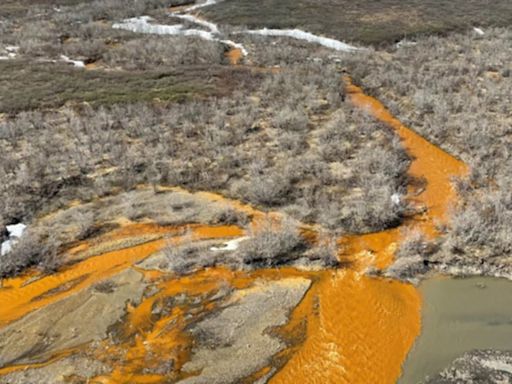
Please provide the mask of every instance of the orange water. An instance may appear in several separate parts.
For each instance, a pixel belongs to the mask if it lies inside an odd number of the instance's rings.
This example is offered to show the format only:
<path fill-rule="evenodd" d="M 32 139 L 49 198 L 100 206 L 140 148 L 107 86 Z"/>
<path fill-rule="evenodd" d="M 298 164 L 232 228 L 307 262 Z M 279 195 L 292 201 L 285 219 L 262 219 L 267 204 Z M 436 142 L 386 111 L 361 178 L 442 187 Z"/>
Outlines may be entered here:
<path fill-rule="evenodd" d="M 380 269 L 388 267 L 393 260 L 393 255 L 401 236 L 401 229 L 397 228 L 378 233 L 343 238 L 339 241 L 344 248 L 341 258 L 349 262 L 351 269 L 335 271 L 328 277 L 324 276 L 311 293 L 318 304 L 318 316 L 310 316 L 305 343 L 290 360 L 271 380 L 271 384 L 296 382 L 305 383 L 346 383 L 357 384 L 380 383 L 395 383 L 400 374 L 401 365 L 420 331 L 420 314 L 421 300 L 418 292 L 413 286 L 399 282 L 373 278 L 361 274 L 369 265 Z M 456 193 L 451 184 L 451 178 L 464 176 L 468 169 L 463 163 L 436 147 L 414 132 L 403 125 L 377 100 L 363 93 L 361 89 L 352 84 L 349 78 L 344 78 L 350 101 L 390 127 L 399 135 L 407 151 L 412 158 L 409 176 L 426 180 L 425 190 L 419 192 L 410 189 L 408 199 L 415 204 L 426 206 L 426 213 L 407 222 L 404 226 L 420 230 L 429 238 L 437 235 L 436 224 L 446 222 L 449 208 L 456 198 Z"/>
<path fill-rule="evenodd" d="M 0 289 L 0 327 L 34 310 L 45 306 L 70 295 L 75 292 L 90 286 L 123 270 L 142 260 L 163 247 L 169 242 L 179 242 L 182 237 L 178 236 L 170 239 L 161 239 L 149 242 L 129 248 L 114 251 L 92 257 L 74 265 L 68 267 L 54 274 L 42 277 L 13 289 Z M 238 227 L 232 226 L 197 226 L 189 226 L 195 239 L 220 238 L 227 238 L 241 235 L 242 231 Z M 78 283 L 65 290 L 59 290 L 59 287 L 74 281 L 78 281 Z M 170 228 L 166 231 L 170 234 L 184 232 L 178 228 Z M 138 235 L 143 234 L 143 229 L 139 227 Z M 56 294 L 47 294 L 54 290 Z"/>

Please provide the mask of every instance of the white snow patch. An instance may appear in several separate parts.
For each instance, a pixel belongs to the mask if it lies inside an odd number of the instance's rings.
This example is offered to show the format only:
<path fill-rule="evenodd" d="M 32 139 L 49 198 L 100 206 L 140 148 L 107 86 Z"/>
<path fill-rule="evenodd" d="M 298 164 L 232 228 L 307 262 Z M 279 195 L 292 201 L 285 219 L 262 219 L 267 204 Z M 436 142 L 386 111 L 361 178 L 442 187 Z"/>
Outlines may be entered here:
<path fill-rule="evenodd" d="M 475 27 L 473 29 L 478 35 L 483 36 L 485 33 L 481 28 Z"/>
<path fill-rule="evenodd" d="M 232 47 L 236 49 L 240 49 L 240 52 L 241 50 L 243 56 L 247 56 L 248 54 L 248 52 L 242 44 L 234 42 L 235 41 L 229 40 L 220 40 L 220 42 Z"/>
<path fill-rule="evenodd" d="M 187 8 L 186 11 L 188 12 L 216 4 L 219 1 L 215 0 L 207 0 L 206 2 L 198 4 L 195 5 Z"/>
<path fill-rule="evenodd" d="M 0 60 L 7 60 L 15 58 L 17 56 L 17 52 L 18 52 L 20 48 L 17 46 L 13 46 L 9 45 L 4 47 L 3 52 L 5 54 L 0 55 Z"/>
<path fill-rule="evenodd" d="M 2 256 L 6 254 L 11 251 L 12 247 L 16 242 L 23 234 L 27 226 L 21 223 L 12 225 L 7 225 L 6 228 L 9 235 L 9 239 L 3 242 L 0 246 L 0 255 Z"/>
<path fill-rule="evenodd" d="M 217 34 L 221 33 L 220 32 L 216 24 L 200 19 L 195 16 L 191 15 L 181 14 L 172 13 L 168 16 L 170 16 L 184 20 L 200 25 L 209 29 L 212 33 Z"/>
<path fill-rule="evenodd" d="M 245 237 L 241 237 L 236 239 L 225 242 L 223 247 L 211 247 L 210 250 L 215 251 L 233 251 L 237 249 L 238 249 L 240 243 L 249 238 L 246 235 Z"/>
<path fill-rule="evenodd" d="M 7 45 L 9 46 L 5 46 L 5 51 L 12 53 L 15 53 L 19 51 L 20 47 L 19 46 L 15 46 Z"/>
<path fill-rule="evenodd" d="M 148 16 L 142 16 L 124 20 L 120 23 L 114 23 L 112 27 L 115 29 L 119 29 L 126 30 L 137 33 L 153 34 L 164 35 L 175 35 L 180 34 L 183 26 L 181 24 L 173 25 L 168 25 L 152 24 L 148 22 L 152 20 L 152 18 Z"/>
<path fill-rule="evenodd" d="M 269 29 L 265 28 L 258 30 L 248 30 L 240 32 L 241 33 L 255 34 L 258 35 L 280 37 L 288 37 L 300 40 L 304 40 L 312 43 L 316 43 L 331 49 L 347 52 L 351 52 L 356 51 L 361 49 L 359 48 L 334 39 L 320 36 L 304 31 L 297 29 Z"/>
<path fill-rule="evenodd" d="M 8 225 L 6 226 L 7 232 L 8 232 L 10 237 L 14 237 L 18 238 L 21 237 L 25 230 L 27 226 L 26 225 L 22 223 L 17 223 L 19 224 Z"/>
<path fill-rule="evenodd" d="M 76 60 L 72 60 L 68 57 L 64 55 L 61 55 L 61 60 L 67 63 L 73 64 L 75 67 L 80 68 L 85 68 L 85 63 L 82 61 Z"/>
<path fill-rule="evenodd" d="M 395 194 L 392 194 L 391 199 L 392 203 L 395 205 L 399 205 L 401 201 L 401 195 L 397 193 L 393 193 Z"/>
<path fill-rule="evenodd" d="M 12 248 L 12 242 L 11 240 L 7 240 L 3 242 L 2 243 L 0 246 L 0 256 L 3 256 L 10 252 Z"/>
<path fill-rule="evenodd" d="M 209 41 L 215 41 L 240 49 L 245 57 L 247 54 L 247 50 L 242 45 L 229 40 L 223 40 L 215 37 L 220 33 L 216 25 L 187 15 L 182 15 L 170 14 L 173 16 L 179 17 L 196 23 L 200 25 L 207 26 L 211 31 L 207 31 L 195 29 L 184 29 L 183 24 L 169 25 L 153 24 L 149 22 L 153 19 L 148 16 L 143 16 L 124 20 L 120 23 L 115 23 L 112 28 L 127 30 L 137 33 L 167 35 L 196 36 Z"/>
<path fill-rule="evenodd" d="M 395 46 L 397 49 L 402 47 L 406 47 L 413 46 L 417 45 L 417 43 L 413 41 L 409 41 L 409 40 L 404 39 L 395 44 Z"/>

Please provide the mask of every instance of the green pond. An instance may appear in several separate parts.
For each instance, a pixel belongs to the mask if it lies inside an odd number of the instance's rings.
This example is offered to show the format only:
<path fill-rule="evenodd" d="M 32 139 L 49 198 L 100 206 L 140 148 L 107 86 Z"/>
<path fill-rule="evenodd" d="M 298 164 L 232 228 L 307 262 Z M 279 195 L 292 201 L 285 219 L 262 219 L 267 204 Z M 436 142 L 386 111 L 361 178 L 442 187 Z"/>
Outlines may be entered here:
<path fill-rule="evenodd" d="M 398 382 L 400 384 L 411 384 L 422 383 L 427 376 L 433 376 L 451 363 L 454 359 L 471 350 L 486 348 L 512 350 L 512 281 L 504 279 L 492 278 L 474 277 L 472 278 L 437 278 L 428 280 L 422 283 L 420 288 L 423 298 L 422 331 L 404 364 L 402 376 Z"/>

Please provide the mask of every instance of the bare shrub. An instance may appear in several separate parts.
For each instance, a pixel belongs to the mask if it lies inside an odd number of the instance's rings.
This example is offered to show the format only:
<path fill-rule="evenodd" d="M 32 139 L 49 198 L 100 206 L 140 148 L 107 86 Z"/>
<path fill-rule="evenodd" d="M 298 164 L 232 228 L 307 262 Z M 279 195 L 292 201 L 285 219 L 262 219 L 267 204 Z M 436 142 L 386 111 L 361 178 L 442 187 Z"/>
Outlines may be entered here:
<path fill-rule="evenodd" d="M 263 174 L 254 174 L 250 176 L 250 180 L 239 184 L 235 184 L 233 190 L 236 195 L 245 196 L 249 201 L 260 205 L 271 206 L 275 206 L 283 203 L 291 188 L 290 181 L 284 176 L 272 169 L 268 174 L 267 171 Z"/>
<path fill-rule="evenodd" d="M 212 220 L 212 224 L 235 225 L 243 226 L 249 223 L 249 219 L 248 215 L 227 205 L 224 206 L 216 212 Z"/>
<path fill-rule="evenodd" d="M 260 266 L 274 266 L 288 263 L 298 257 L 298 251 L 305 247 L 305 243 L 296 222 L 288 218 L 277 220 L 268 216 L 248 230 L 249 239 L 241 243 L 238 252 L 244 263 L 253 267 Z"/>
<path fill-rule="evenodd" d="M 297 131 L 301 132 L 307 129 L 308 125 L 308 117 L 303 110 L 294 109 L 288 106 L 278 111 L 272 122 L 276 127 L 284 131 Z"/>
<path fill-rule="evenodd" d="M 163 250 L 166 257 L 166 269 L 170 270 L 179 275 L 183 275 L 199 268 L 207 267 L 213 261 L 204 256 L 207 254 L 207 248 L 201 245 L 193 244 L 183 241 L 183 244 L 174 245 L 167 245 Z"/>
<path fill-rule="evenodd" d="M 415 280 L 428 272 L 432 267 L 432 260 L 434 255 L 438 252 L 439 248 L 438 244 L 431 240 L 427 240 L 422 232 L 416 231 L 412 231 L 405 234 L 395 254 L 396 259 L 392 265 L 385 272 L 386 276 L 406 280 L 410 279 Z"/>
<path fill-rule="evenodd" d="M 339 265 L 338 252 L 339 254 L 339 247 L 337 243 L 337 238 L 334 234 L 322 231 L 318 235 L 315 244 L 309 249 L 305 252 L 305 256 L 312 261 L 321 261 L 323 266 L 335 266 Z"/>
<path fill-rule="evenodd" d="M 20 48 L 20 53 L 26 54 L 32 56 L 46 56 L 55 57 L 60 48 L 59 33 L 57 32 L 57 28 L 52 22 L 45 20 L 40 20 L 24 24 L 18 33 L 18 44 Z"/>
<path fill-rule="evenodd" d="M 29 228 L 14 244 L 11 249 L 7 254 L 0 257 L 0 278 L 13 276 L 19 273 L 28 267 L 36 267 L 46 272 L 53 271 L 59 266 L 58 254 L 61 244 L 54 236 L 48 236 L 44 233 L 40 231 L 35 231 Z"/>

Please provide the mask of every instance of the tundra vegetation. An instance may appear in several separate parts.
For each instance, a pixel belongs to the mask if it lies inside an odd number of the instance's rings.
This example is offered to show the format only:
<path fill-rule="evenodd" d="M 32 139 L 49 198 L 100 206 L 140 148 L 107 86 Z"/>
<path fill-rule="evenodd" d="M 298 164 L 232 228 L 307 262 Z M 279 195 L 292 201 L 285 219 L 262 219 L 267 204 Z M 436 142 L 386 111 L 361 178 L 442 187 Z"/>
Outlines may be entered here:
<path fill-rule="evenodd" d="M 507 0 L 496 0 L 489 4 L 484 4 L 479 0 L 455 0 L 449 1 L 427 0 L 367 0 L 363 1 L 341 0 L 268 0 L 256 2 L 249 0 L 226 0 L 203 10 L 209 20 L 235 26 L 245 26 L 251 29 L 264 28 L 299 28 L 318 34 L 365 45 L 386 45 L 410 36 L 438 34 L 464 30 L 472 26 L 508 26 L 512 20 L 512 4 Z"/>

